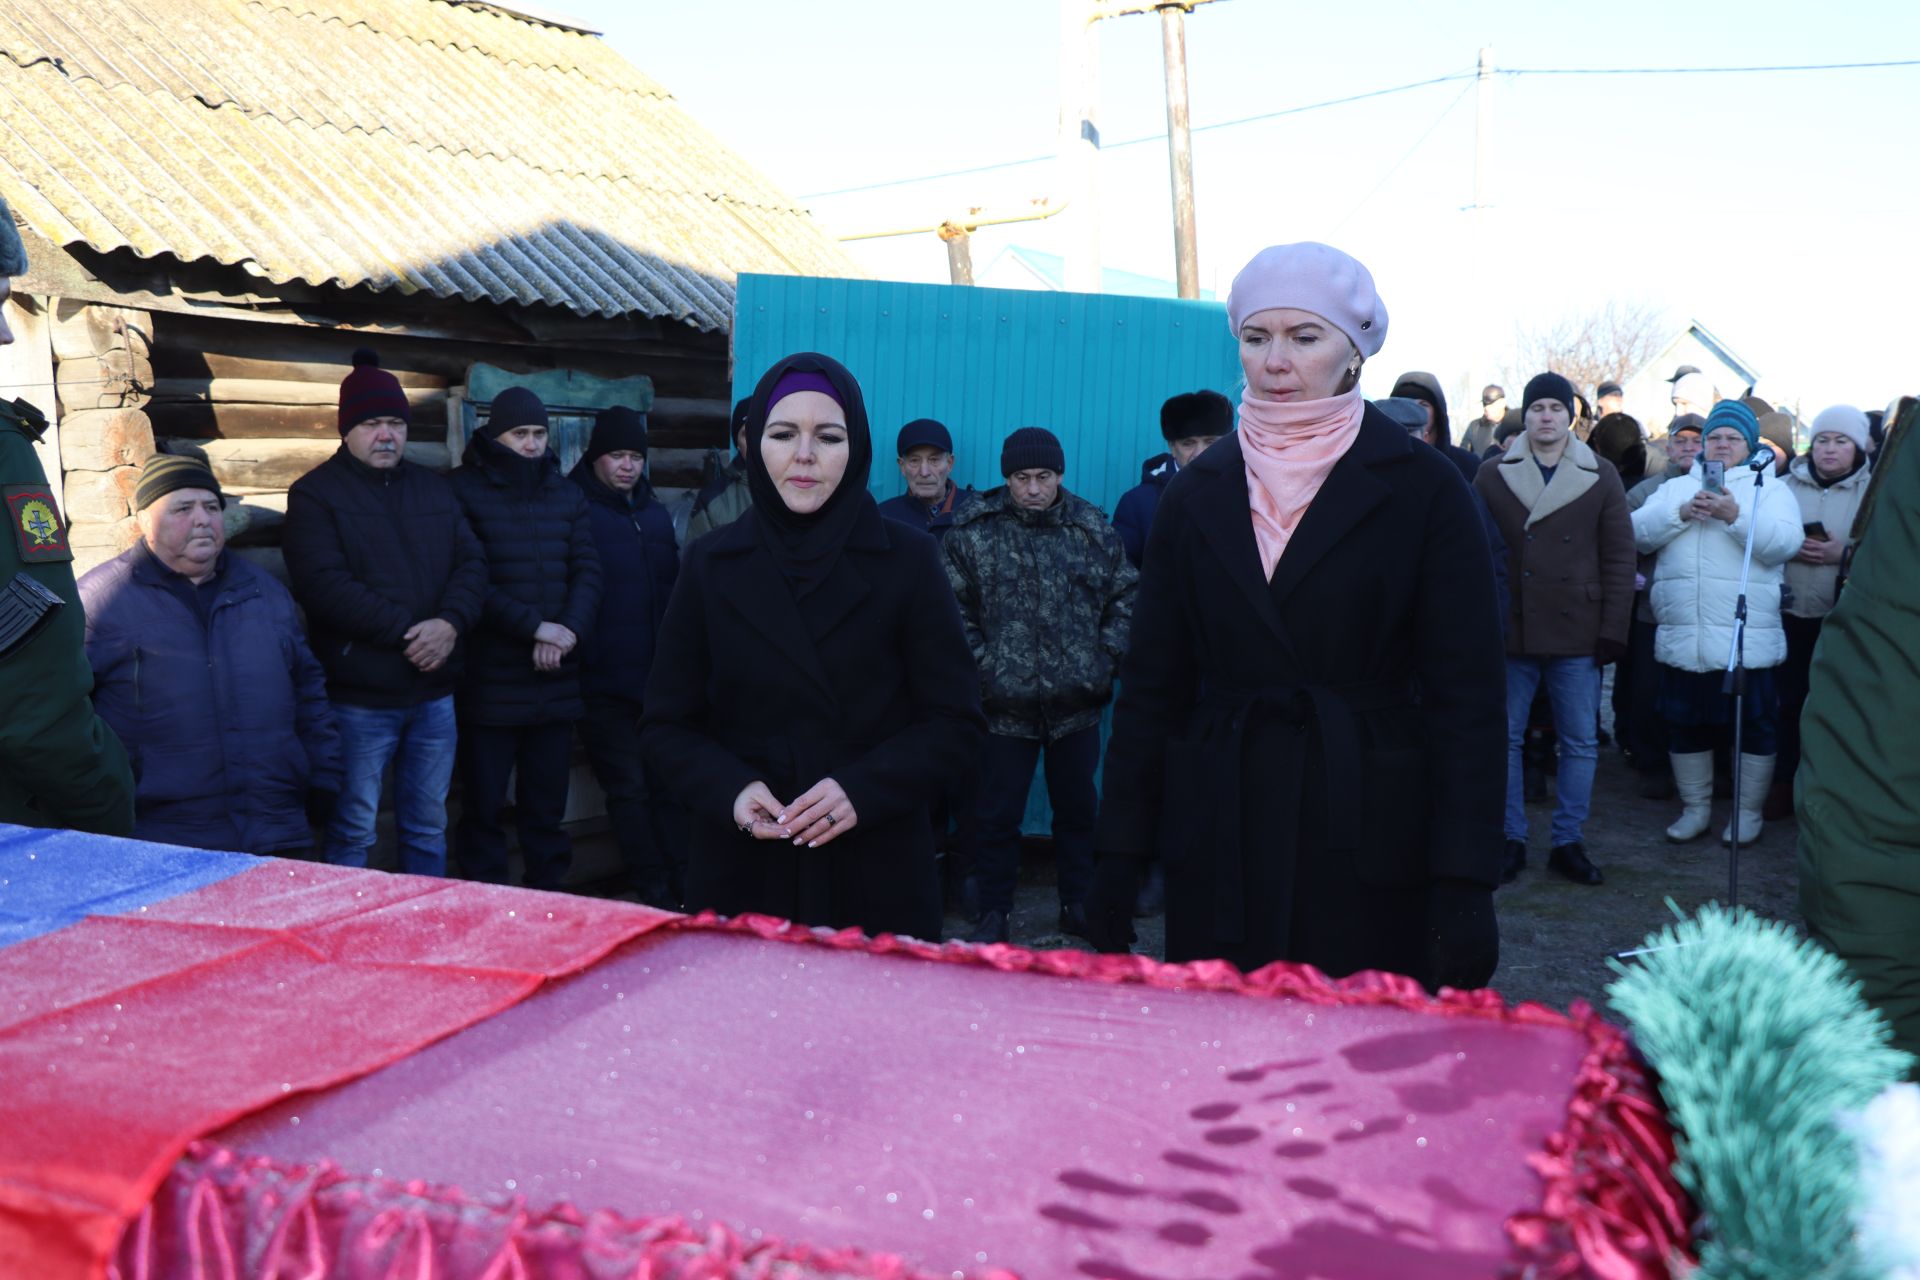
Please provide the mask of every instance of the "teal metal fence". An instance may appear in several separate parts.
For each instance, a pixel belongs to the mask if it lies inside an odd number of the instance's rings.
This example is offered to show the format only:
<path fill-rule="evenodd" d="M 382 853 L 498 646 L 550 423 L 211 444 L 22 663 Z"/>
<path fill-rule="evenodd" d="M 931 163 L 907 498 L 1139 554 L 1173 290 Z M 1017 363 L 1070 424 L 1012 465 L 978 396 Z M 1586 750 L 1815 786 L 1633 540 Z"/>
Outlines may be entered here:
<path fill-rule="evenodd" d="M 1066 487 L 1111 512 L 1120 495 L 1139 481 L 1141 462 L 1164 450 L 1158 427 L 1159 405 L 1176 393 L 1211 388 L 1238 400 L 1239 368 L 1222 305 L 1215 302 L 747 274 L 739 276 L 734 336 L 734 394 L 745 397 L 771 363 L 795 351 L 816 350 L 843 362 L 861 382 L 875 433 L 874 494 L 885 499 L 905 489 L 892 463 L 894 434 L 905 421 L 928 416 L 946 423 L 955 438 L 956 480 L 983 490 L 999 485 L 998 458 L 1004 436 L 1020 426 L 1045 426 L 1061 438 L 1067 460 Z"/>

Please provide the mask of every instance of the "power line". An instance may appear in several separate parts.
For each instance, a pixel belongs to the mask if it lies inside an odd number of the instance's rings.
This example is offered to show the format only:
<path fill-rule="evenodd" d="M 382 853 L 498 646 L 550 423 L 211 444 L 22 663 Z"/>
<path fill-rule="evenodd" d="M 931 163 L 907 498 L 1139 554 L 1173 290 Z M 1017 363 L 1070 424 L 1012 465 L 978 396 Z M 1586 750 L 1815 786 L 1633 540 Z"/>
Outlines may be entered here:
<path fill-rule="evenodd" d="M 1870 69 L 1920 66 L 1920 59 L 1840 63 L 1760 65 L 1755 66 L 1713 67 L 1565 68 L 1527 68 L 1507 69 L 1495 68 L 1496 74 L 1511 76 L 1543 75 L 1640 75 L 1705 74 L 1736 74 Z"/>
<path fill-rule="evenodd" d="M 1406 152 L 1401 155 L 1382 177 L 1334 226 L 1335 233 L 1344 228 L 1348 222 L 1378 194 L 1413 155 L 1421 149 L 1443 123 L 1475 88 L 1470 85 L 1446 106 Z"/>
<path fill-rule="evenodd" d="M 1788 73 L 1920 67 L 1920 59 L 1808 64 L 1784 64 L 1720 67 L 1509 68 L 1495 68 L 1495 74 L 1503 77 L 1560 76 L 1702 75 Z M 1328 100 L 1193 127 L 1190 132 L 1201 133 L 1247 125 L 1476 77 L 1476 70 L 1468 69 L 1422 80 Z M 1052 153 L 983 165 L 804 194 L 799 199 L 820 199 L 856 194 L 1049 162 L 1057 158 Z M 1102 152 L 1166 140 L 1165 132 L 1102 144 Z"/>
<path fill-rule="evenodd" d="M 1465 70 L 1424 80 L 1235 119 L 1193 126 L 1189 132 L 1200 133 L 1234 127 L 1405 92 L 1438 84 L 1472 78 L 1476 72 Z M 827 198 L 1053 161 L 1057 156 L 1046 154 L 974 167 L 800 195 L 800 199 Z M 1167 134 L 1161 132 L 1100 145 L 1103 152 L 1149 143 L 1165 141 Z"/>

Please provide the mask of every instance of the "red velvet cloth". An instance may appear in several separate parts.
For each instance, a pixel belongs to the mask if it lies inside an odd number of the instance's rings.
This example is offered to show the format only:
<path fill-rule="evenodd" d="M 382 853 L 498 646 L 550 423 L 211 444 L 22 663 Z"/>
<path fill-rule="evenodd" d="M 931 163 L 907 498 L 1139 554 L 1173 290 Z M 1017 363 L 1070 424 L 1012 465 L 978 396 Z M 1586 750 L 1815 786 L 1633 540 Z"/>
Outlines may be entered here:
<path fill-rule="evenodd" d="M 777 1263 L 803 1275 L 1022 1275 L 1164 1280 L 1187 1276 L 1405 1278 L 1531 1274 L 1657 1277 L 1686 1240 L 1687 1209 L 1670 1177 L 1671 1137 L 1620 1032 L 1578 1009 L 1572 1018 L 1476 992 L 1431 999 L 1410 981 L 1377 974 L 1331 983 L 1309 969 L 1276 965 L 1244 978 L 1226 965 L 1161 966 L 1145 959 L 827 936 L 751 918 L 679 920 L 514 1007 L 349 1086 L 280 1102 L 192 1148 L 121 1244 L 118 1276 L 321 1274 L 425 1280 L 466 1275 L 764 1275 Z"/>

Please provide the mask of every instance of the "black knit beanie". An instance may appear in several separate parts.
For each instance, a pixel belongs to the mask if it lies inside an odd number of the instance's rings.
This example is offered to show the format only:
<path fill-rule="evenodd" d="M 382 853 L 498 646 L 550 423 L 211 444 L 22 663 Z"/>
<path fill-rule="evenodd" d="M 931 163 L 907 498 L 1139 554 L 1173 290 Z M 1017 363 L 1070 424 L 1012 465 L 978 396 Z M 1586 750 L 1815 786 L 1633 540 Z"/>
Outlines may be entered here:
<path fill-rule="evenodd" d="M 1064 453 L 1060 441 L 1048 430 L 1038 427 L 1023 427 L 1010 434 L 1004 443 L 1001 458 L 1001 472 L 1004 477 L 1023 470 L 1047 469 L 1063 475 L 1065 467 Z"/>
<path fill-rule="evenodd" d="M 1160 413 L 1163 438 L 1170 442 L 1194 437 L 1223 436 L 1232 432 L 1234 412 L 1232 403 L 1222 394 L 1208 389 L 1174 396 L 1164 402 Z"/>
<path fill-rule="evenodd" d="M 629 450 L 645 454 L 648 450 L 648 421 L 645 414 L 625 406 L 614 406 L 598 412 L 583 459 L 590 464 L 598 458 L 619 450 Z"/>
<path fill-rule="evenodd" d="M 487 421 L 482 429 L 483 434 L 494 439 L 516 427 L 533 425 L 548 426 L 548 415 L 545 405 L 535 393 L 526 388 L 515 386 L 507 389 L 493 400 Z"/>
<path fill-rule="evenodd" d="M 225 501 L 217 480 L 207 463 L 198 457 L 179 454 L 156 453 L 148 458 L 142 467 L 135 491 L 133 511 L 140 511 L 167 494 L 183 489 L 203 489 L 215 493 L 224 509 Z"/>
<path fill-rule="evenodd" d="M 1571 419 L 1576 409 L 1576 395 L 1569 381 L 1558 373 L 1546 372 L 1534 376 L 1526 385 L 1521 405 L 1522 412 L 1538 401 L 1544 399 L 1556 400 L 1564 406 Z"/>

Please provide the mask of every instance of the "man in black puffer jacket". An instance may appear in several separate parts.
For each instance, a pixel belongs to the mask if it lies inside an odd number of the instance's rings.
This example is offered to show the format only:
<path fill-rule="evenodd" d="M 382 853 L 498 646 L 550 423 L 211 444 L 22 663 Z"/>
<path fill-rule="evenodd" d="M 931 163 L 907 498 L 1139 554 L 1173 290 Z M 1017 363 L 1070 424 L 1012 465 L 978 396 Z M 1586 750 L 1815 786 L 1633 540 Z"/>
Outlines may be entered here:
<path fill-rule="evenodd" d="M 600 411 L 585 453 L 568 476 L 587 497 L 591 529 L 602 566 L 604 588 L 596 619 L 579 644 L 586 704 L 578 732 L 606 798 L 608 815 L 635 892 L 647 904 L 675 909 L 680 904 L 677 845 L 647 779 L 640 743 L 641 701 L 655 650 L 655 637 L 680 568 L 672 521 L 644 475 L 648 439 L 646 415 L 622 405 Z"/>
<path fill-rule="evenodd" d="M 548 443 L 547 409 L 533 392 L 516 386 L 498 395 L 452 478 L 455 491 L 487 554 L 489 579 L 480 628 L 475 631 L 458 697 L 463 798 L 460 849 L 461 868 L 469 878 L 504 884 L 509 873 L 502 817 L 509 777 L 517 772 L 514 801 L 527 886 L 558 890 L 570 869 L 571 845 L 561 826 L 566 806 L 573 723 L 583 715 L 578 641 L 594 624 L 602 589 L 602 573 L 583 492 L 563 476 Z"/>
<path fill-rule="evenodd" d="M 340 451 L 292 485 L 282 545 L 295 597 L 306 613 L 312 649 L 326 672 L 327 692 L 342 739 L 344 777 L 324 836 L 323 855 L 335 865 L 367 866 L 386 767 L 393 763 L 400 869 L 408 874 L 445 875 L 446 803 L 455 757 L 454 691 L 462 656 L 459 643 L 479 622 L 487 575 L 483 551 L 445 477 L 403 457 L 411 417 L 404 391 L 371 350 L 361 349 L 340 389 Z"/>

